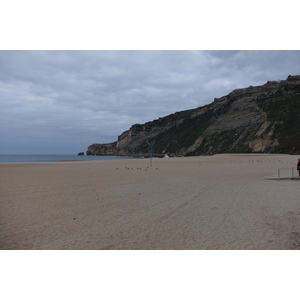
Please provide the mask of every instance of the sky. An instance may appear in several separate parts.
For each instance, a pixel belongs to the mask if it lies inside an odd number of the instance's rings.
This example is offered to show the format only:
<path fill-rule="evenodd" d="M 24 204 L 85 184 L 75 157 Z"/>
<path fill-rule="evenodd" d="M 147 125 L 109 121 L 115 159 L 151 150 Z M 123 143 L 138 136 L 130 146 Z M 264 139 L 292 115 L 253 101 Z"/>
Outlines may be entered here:
<path fill-rule="evenodd" d="M 16 51 L 2 50 L 0 54 L 0 153 L 76 153 L 86 151 L 88 146 L 94 143 L 115 142 L 120 134 L 135 124 L 142 124 L 179 111 L 198 107 L 211 103 L 214 99 L 229 94 L 233 89 L 264 84 L 269 80 L 283 80 L 289 75 L 300 75 L 300 51 L 227 51 L 223 50 L 213 51 L 205 50 L 201 51 L 179 50 L 162 51 L 148 50 L 127 51 L 116 50 L 46 51 L 42 50 L 30 51 Z"/>

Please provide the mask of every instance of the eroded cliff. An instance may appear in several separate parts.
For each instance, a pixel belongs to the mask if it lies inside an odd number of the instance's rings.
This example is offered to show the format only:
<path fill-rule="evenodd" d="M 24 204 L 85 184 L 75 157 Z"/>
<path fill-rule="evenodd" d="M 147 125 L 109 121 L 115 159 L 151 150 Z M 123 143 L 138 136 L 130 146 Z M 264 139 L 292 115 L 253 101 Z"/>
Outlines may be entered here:
<path fill-rule="evenodd" d="M 208 155 L 217 153 L 240 152 L 295 152 L 300 151 L 300 134 L 298 130 L 300 123 L 300 76 L 289 76 L 286 80 L 278 81 L 270 81 L 261 86 L 238 89 L 223 97 L 216 99 L 209 105 L 186 111 L 178 112 L 145 124 L 137 124 L 121 134 L 116 142 L 108 144 L 95 144 L 88 147 L 87 155 L 107 155 L 140 156 L 147 154 L 147 141 L 156 140 L 154 150 L 157 155 L 167 154 L 171 156 Z"/>

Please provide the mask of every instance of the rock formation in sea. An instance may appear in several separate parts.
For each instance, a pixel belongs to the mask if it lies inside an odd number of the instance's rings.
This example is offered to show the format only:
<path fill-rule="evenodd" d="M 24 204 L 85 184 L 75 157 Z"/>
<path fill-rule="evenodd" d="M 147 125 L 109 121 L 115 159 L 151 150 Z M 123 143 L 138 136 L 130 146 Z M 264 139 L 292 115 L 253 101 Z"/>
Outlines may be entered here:
<path fill-rule="evenodd" d="M 116 142 L 104 144 L 94 144 L 88 147 L 87 155 L 145 156 L 148 151 L 147 141 L 155 140 L 154 151 L 155 155 L 181 156 L 204 155 L 210 155 L 218 153 L 296 153 L 300 151 L 300 74 L 280 81 L 268 81 L 265 85 L 236 89 L 227 95 L 220 98 L 215 98 L 211 104 L 185 111 L 177 112 L 165 117 L 143 124 L 136 124 L 119 136 Z"/>

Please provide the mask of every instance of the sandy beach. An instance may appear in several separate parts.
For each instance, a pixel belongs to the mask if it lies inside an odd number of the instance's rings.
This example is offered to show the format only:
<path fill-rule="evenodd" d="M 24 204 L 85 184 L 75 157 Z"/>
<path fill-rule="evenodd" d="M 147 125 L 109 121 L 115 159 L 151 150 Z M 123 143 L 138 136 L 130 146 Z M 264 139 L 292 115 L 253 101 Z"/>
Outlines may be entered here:
<path fill-rule="evenodd" d="M 289 155 L 226 154 L 203 157 L 153 159 L 153 166 L 145 159 L 128 159 L 103 161 L 0 164 L 0 249 L 168 249 L 293 249 L 300 249 L 300 204 L 298 192 L 300 187 L 297 170 L 294 179 L 276 180 L 279 167 L 289 176 L 291 168 L 296 166 L 298 157 Z"/>

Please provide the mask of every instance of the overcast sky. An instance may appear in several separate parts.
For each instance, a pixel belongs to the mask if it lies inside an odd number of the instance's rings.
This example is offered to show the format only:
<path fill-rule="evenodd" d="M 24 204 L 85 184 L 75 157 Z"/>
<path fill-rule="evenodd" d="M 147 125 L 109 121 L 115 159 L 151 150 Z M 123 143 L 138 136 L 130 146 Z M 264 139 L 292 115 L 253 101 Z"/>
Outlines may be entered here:
<path fill-rule="evenodd" d="M 178 111 L 199 107 L 212 102 L 215 97 L 220 97 L 229 93 L 234 89 L 264 84 L 269 80 L 285 79 L 289 75 L 300 74 L 300 51 L 151 51 L 0 51 L 0 153 L 77 153 L 86 150 L 91 143 L 104 143 L 116 141 L 119 135 L 136 123 L 142 124 Z"/>

